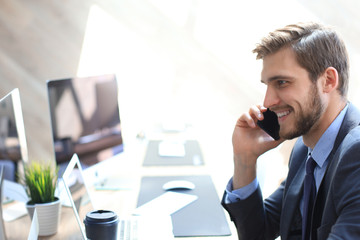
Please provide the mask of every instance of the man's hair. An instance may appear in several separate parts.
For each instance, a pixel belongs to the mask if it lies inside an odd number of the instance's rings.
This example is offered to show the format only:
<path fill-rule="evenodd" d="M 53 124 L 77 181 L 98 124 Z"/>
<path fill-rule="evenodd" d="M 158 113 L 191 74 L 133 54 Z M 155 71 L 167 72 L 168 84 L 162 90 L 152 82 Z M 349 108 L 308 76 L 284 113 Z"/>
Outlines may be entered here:
<path fill-rule="evenodd" d="M 257 59 L 262 59 L 268 55 L 276 52 L 285 47 L 290 47 L 295 53 L 297 61 L 302 67 L 308 71 L 310 80 L 315 83 L 319 76 L 329 67 L 333 67 L 338 71 L 339 79 L 339 83 L 338 90 L 343 97 L 345 97 L 347 93 L 349 77 L 349 61 L 347 51 L 344 42 L 334 30 L 317 23 L 308 22 L 310 23 L 301 23 L 288 25 L 269 33 L 269 35 L 263 38 L 252 52 L 257 54 Z"/>

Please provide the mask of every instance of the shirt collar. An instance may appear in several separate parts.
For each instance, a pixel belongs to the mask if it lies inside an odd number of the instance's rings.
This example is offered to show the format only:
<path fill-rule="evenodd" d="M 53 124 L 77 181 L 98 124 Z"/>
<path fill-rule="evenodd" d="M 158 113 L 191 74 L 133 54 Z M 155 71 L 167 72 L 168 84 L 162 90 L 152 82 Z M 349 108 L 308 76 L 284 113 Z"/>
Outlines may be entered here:
<path fill-rule="evenodd" d="M 321 168 L 331 152 L 337 136 L 341 125 L 343 121 L 346 112 L 348 108 L 348 103 L 344 108 L 339 114 L 336 118 L 331 124 L 321 137 L 315 146 L 313 150 L 310 148 L 308 148 L 309 155 L 311 153 L 312 158 L 313 158 L 319 167 Z"/>

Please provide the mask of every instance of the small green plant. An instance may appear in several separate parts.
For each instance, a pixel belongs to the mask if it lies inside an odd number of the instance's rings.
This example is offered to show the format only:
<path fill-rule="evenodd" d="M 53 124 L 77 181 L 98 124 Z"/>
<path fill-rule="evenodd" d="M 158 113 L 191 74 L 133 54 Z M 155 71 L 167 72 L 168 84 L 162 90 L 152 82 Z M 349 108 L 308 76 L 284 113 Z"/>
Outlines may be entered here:
<path fill-rule="evenodd" d="M 24 180 L 26 191 L 30 199 L 29 204 L 44 203 L 53 202 L 55 199 L 55 191 L 57 183 L 58 175 L 58 167 L 54 167 L 49 163 L 42 163 L 33 161 L 28 164 L 24 166 Z"/>

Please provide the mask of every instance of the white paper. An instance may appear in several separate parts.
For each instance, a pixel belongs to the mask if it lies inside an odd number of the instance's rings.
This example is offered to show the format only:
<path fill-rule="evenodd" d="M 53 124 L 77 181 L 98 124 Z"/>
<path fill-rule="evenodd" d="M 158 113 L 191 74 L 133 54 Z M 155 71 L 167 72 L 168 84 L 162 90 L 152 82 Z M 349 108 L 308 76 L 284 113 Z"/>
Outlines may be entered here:
<path fill-rule="evenodd" d="M 5 179 L 3 183 L 3 190 L 4 196 L 10 199 L 15 200 L 26 203 L 29 199 L 26 193 L 24 186 L 18 183 L 10 181 Z"/>
<path fill-rule="evenodd" d="M 147 215 L 151 214 L 160 215 L 170 215 L 181 209 L 194 201 L 198 199 L 199 198 L 195 195 L 186 194 L 169 191 L 152 200 L 137 208 L 135 210 L 133 214 L 136 215 Z"/>
<path fill-rule="evenodd" d="M 16 202 L 12 203 L 9 203 L 3 206 L 3 217 L 5 221 L 9 222 L 17 219 L 27 214 L 27 210 L 25 206 L 25 203 L 21 202 Z"/>

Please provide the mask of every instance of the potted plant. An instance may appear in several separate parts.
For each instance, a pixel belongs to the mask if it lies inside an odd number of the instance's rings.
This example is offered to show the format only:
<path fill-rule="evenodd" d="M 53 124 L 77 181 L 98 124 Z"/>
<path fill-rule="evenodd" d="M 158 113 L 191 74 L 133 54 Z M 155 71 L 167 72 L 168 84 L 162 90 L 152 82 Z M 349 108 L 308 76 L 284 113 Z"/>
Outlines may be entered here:
<path fill-rule="evenodd" d="M 29 198 L 29 200 L 27 203 L 27 208 L 31 219 L 35 208 L 38 216 L 39 226 L 39 236 L 46 236 L 56 234 L 60 220 L 60 216 L 61 204 L 59 198 L 55 197 L 55 190 L 57 185 L 58 177 L 58 168 L 53 166 L 51 163 L 47 162 L 48 163 L 32 161 L 24 165 L 24 182 L 25 188 Z"/>

